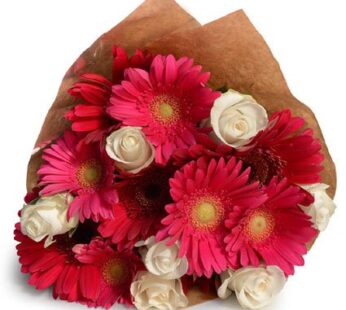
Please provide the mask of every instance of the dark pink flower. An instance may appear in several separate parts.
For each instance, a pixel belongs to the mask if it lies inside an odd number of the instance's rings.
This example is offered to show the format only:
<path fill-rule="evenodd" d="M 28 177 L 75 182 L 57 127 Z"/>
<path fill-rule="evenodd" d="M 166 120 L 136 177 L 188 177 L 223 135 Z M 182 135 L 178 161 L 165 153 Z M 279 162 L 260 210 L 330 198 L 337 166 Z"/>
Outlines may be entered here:
<path fill-rule="evenodd" d="M 302 211 L 299 205 L 306 199 L 305 194 L 296 186 L 290 186 L 287 179 L 279 181 L 274 177 L 266 188 L 268 199 L 260 206 L 248 208 L 239 205 L 234 208 L 233 212 L 229 213 L 226 225 L 230 232 L 224 241 L 227 243 L 226 250 L 232 263 L 232 268 L 238 268 L 241 266 L 258 266 L 262 263 L 269 265 L 275 265 L 279 267 L 284 271 L 286 275 L 290 275 L 294 273 L 294 266 L 300 266 L 304 264 L 303 255 L 307 253 L 306 243 L 311 242 L 318 232 L 312 227 L 311 218 Z"/>
<path fill-rule="evenodd" d="M 130 68 L 126 70 L 124 75 L 125 79 L 120 85 L 114 85 L 110 105 L 107 110 L 110 116 L 128 126 L 140 126 L 150 142 L 154 145 L 156 150 L 155 154 L 157 163 L 164 164 L 169 160 L 175 149 L 188 147 L 196 143 L 196 136 L 203 130 L 196 127 L 197 123 L 203 119 L 208 117 L 214 100 L 219 96 L 219 92 L 215 92 L 205 86 L 209 78 L 209 73 L 201 73 L 201 66 L 194 66 L 192 60 L 185 57 L 176 60 L 172 55 L 166 56 L 157 55 L 151 65 L 149 73 L 141 69 Z"/>
<path fill-rule="evenodd" d="M 240 205 L 245 208 L 249 208 L 261 205 L 267 197 L 258 187 L 258 183 L 248 184 L 250 169 L 242 170 L 242 163 L 233 157 L 227 163 L 223 157 L 217 160 L 204 158 L 188 163 L 180 170 L 175 173 L 174 178 L 170 179 L 170 192 L 174 202 L 166 206 L 167 216 L 161 222 L 165 226 L 157 235 L 157 240 L 163 240 L 169 237 L 168 246 L 179 240 L 180 244 L 179 257 L 186 256 L 189 263 L 188 274 L 204 275 L 210 278 L 214 272 L 220 273 L 229 267 L 229 262 L 226 254 L 224 240 L 227 234 L 227 230 L 224 224 L 225 220 L 235 207 Z"/>
<path fill-rule="evenodd" d="M 101 151 L 98 144 L 85 144 L 77 148 L 79 141 L 78 137 L 74 132 L 66 131 L 63 136 L 48 148 L 44 150 L 43 158 L 44 162 L 38 171 L 38 174 L 40 178 L 39 185 L 43 187 L 40 195 L 50 195 L 62 192 L 69 192 L 75 196 L 69 208 L 68 213 L 69 216 L 79 213 L 80 220 L 91 219 L 98 221 L 102 219 L 113 217 L 113 206 L 118 200 L 118 195 L 113 183 L 114 175 L 114 162 L 102 151 Z"/>

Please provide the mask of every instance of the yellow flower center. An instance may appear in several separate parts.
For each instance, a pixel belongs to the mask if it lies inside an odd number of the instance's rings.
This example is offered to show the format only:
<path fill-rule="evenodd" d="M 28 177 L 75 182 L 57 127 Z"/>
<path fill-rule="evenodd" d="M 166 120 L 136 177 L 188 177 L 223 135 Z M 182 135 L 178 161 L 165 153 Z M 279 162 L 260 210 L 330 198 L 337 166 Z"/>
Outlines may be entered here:
<path fill-rule="evenodd" d="M 203 202 L 196 207 L 196 212 L 197 218 L 200 223 L 207 224 L 211 222 L 215 219 L 216 215 L 216 209 L 213 204 L 212 204 L 209 202 Z"/>
<path fill-rule="evenodd" d="M 104 265 L 102 269 L 102 274 L 104 279 L 107 283 L 112 285 L 116 284 L 120 284 L 122 283 L 126 280 L 128 273 L 128 269 L 126 263 L 119 259 L 112 259 L 107 262 Z"/>
<path fill-rule="evenodd" d="M 190 214 L 192 225 L 199 230 L 212 230 L 216 229 L 221 222 L 224 216 L 224 212 L 223 208 L 222 203 L 217 197 L 210 196 L 206 196 L 198 199 L 192 202 L 190 212 L 192 213 Z"/>
<path fill-rule="evenodd" d="M 159 112 L 162 118 L 168 118 L 172 116 L 174 112 L 174 111 L 172 107 L 172 106 L 167 103 L 164 103 L 160 104 L 159 108 Z"/>
<path fill-rule="evenodd" d="M 96 187 L 99 183 L 102 177 L 102 165 L 96 160 L 92 159 L 84 162 L 81 164 L 77 171 L 76 176 L 79 183 L 82 187 L 87 187 L 89 188 Z"/>
<path fill-rule="evenodd" d="M 266 239 L 271 235 L 274 230 L 275 226 L 275 220 L 273 215 L 269 211 L 262 209 L 254 210 L 250 215 L 246 224 L 245 230 L 247 235 L 251 240 L 256 241 L 262 241 Z"/>
<path fill-rule="evenodd" d="M 175 97 L 166 94 L 162 94 L 154 97 L 152 101 L 150 106 L 150 110 L 154 119 L 159 122 L 168 125 L 173 124 L 181 118 L 181 112 L 179 102 Z"/>

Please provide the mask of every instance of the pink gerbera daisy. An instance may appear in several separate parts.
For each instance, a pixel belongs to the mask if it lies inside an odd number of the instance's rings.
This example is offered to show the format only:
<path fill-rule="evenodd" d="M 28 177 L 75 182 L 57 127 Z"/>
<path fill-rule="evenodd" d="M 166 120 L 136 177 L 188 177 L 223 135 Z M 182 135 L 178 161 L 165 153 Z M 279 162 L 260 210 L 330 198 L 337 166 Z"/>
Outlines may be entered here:
<path fill-rule="evenodd" d="M 170 179 L 170 193 L 175 203 L 166 205 L 166 211 L 170 214 L 161 221 L 165 227 L 157 235 L 158 240 L 169 238 L 168 246 L 179 240 L 180 246 L 179 257 L 186 256 L 189 263 L 189 274 L 211 277 L 213 272 L 220 273 L 228 268 L 229 264 L 225 250 L 224 238 L 228 234 L 224 222 L 234 207 L 240 205 L 246 208 L 258 206 L 264 202 L 266 197 L 258 187 L 258 183 L 248 184 L 250 169 L 242 170 L 242 163 L 233 157 L 226 163 L 223 157 L 217 160 L 204 158 L 188 163 Z"/>
<path fill-rule="evenodd" d="M 135 126 L 141 126 L 148 139 L 156 148 L 155 154 L 157 163 L 163 164 L 167 162 L 175 149 L 187 147 L 196 143 L 196 136 L 202 129 L 197 129 L 196 124 L 203 119 L 208 117 L 214 100 L 219 96 L 219 92 L 215 92 L 205 86 L 209 78 L 209 73 L 201 73 L 201 66 L 193 66 L 193 61 L 185 57 L 176 60 L 172 55 L 166 56 L 157 55 L 153 60 L 149 73 L 141 69 L 132 68 L 125 70 L 125 80 L 119 85 L 113 86 L 113 92 L 107 112 L 115 119 L 122 121 L 124 125 Z"/>
<path fill-rule="evenodd" d="M 133 177 L 125 181 L 117 187 L 119 195 L 119 201 L 114 207 L 114 219 L 105 220 L 99 227 L 99 231 L 102 236 L 106 238 L 110 238 L 113 243 L 117 244 L 118 249 L 132 248 L 138 240 L 144 240 L 153 235 L 155 235 L 161 226 L 160 222 L 166 214 L 164 206 L 171 202 L 169 191 L 169 179 L 172 174 L 170 169 L 153 168 L 144 175 Z"/>
<path fill-rule="evenodd" d="M 75 197 L 69 207 L 68 215 L 71 216 L 79 212 L 80 220 L 91 219 L 98 221 L 102 218 L 113 218 L 113 204 L 118 201 L 118 196 L 113 184 L 114 172 L 113 161 L 101 151 L 97 144 L 83 144 L 81 148 L 77 148 L 77 144 L 79 143 L 78 136 L 72 132 L 66 131 L 62 138 L 58 139 L 55 144 L 44 150 L 43 158 L 45 162 L 38 171 L 40 178 L 39 186 L 43 186 L 42 195 L 50 195 L 66 191 L 76 196 Z"/>
<path fill-rule="evenodd" d="M 91 282 L 85 282 L 94 298 L 92 302 L 87 302 L 88 306 L 109 308 L 115 303 L 119 303 L 132 306 L 132 297 L 130 291 L 130 286 L 138 270 L 143 268 L 141 261 L 137 255 L 132 252 L 118 252 L 101 239 L 95 239 L 89 244 L 78 244 L 73 248 L 76 258 L 80 262 L 85 266 L 89 266 L 90 270 L 90 277 Z"/>
<path fill-rule="evenodd" d="M 238 152 L 238 156 L 243 160 L 246 166 L 250 166 L 252 169 L 251 177 L 259 181 L 263 184 L 268 184 L 273 176 L 286 177 L 291 183 L 300 184 L 308 184 L 321 182 L 320 173 L 323 169 L 322 163 L 323 157 L 319 140 L 314 138 L 312 130 L 308 129 L 301 132 L 304 122 L 303 118 L 297 117 L 292 117 L 290 110 L 284 110 L 284 111 L 276 113 L 271 117 L 268 127 L 258 134 L 254 138 L 248 145 Z"/>
<path fill-rule="evenodd" d="M 58 298 L 72 302 L 80 302 L 85 303 L 95 299 L 89 286 L 93 287 L 94 283 L 89 267 L 80 263 L 74 256 L 72 249 L 74 245 L 80 242 L 89 242 L 91 238 L 89 237 L 92 232 L 92 227 L 88 224 L 80 224 L 78 228 L 71 239 L 68 235 L 60 235 L 55 237 L 55 242 L 45 249 L 44 241 L 36 242 L 21 233 L 20 223 L 17 223 L 15 231 L 15 240 L 19 242 L 17 249 L 19 260 L 22 265 L 21 272 L 30 274 L 28 283 L 40 291 L 52 286 L 54 298 Z"/>
<path fill-rule="evenodd" d="M 303 212 L 299 206 L 305 199 L 305 194 L 296 186 L 290 186 L 286 178 L 279 182 L 277 178 L 273 178 L 266 190 L 269 199 L 259 207 L 245 208 L 241 205 L 237 206 L 229 216 L 226 222 L 227 228 L 231 231 L 225 239 L 226 246 L 233 268 L 237 268 L 240 266 L 257 266 L 263 262 L 267 265 L 276 265 L 282 269 L 286 275 L 290 275 L 294 273 L 294 265 L 300 266 L 304 264 L 303 255 L 307 253 L 306 243 L 311 242 L 318 232 L 312 226 L 311 218 Z"/>

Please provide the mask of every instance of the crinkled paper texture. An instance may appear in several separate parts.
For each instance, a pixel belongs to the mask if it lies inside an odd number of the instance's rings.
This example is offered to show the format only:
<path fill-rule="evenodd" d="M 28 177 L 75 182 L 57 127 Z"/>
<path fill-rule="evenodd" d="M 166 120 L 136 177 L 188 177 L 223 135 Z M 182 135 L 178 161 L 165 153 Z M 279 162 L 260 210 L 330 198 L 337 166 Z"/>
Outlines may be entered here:
<path fill-rule="evenodd" d="M 336 187 L 336 173 L 334 164 L 329 153 L 320 128 L 313 112 L 305 105 L 296 99 L 291 93 L 278 64 L 264 40 L 251 23 L 242 10 L 238 11 L 206 25 L 202 26 L 191 16 L 181 8 L 172 0 L 147 0 L 121 23 L 103 35 L 85 51 L 68 71 L 62 82 L 55 100 L 48 113 L 36 143 L 36 147 L 42 148 L 61 134 L 68 124 L 63 117 L 64 113 L 72 106 L 74 101 L 67 92 L 81 73 L 90 72 L 99 73 L 111 78 L 112 57 L 111 48 L 114 44 L 124 47 L 130 55 L 137 48 L 146 48 L 150 51 L 156 53 L 191 57 L 207 71 L 212 72 L 210 86 L 214 88 L 228 87 L 244 93 L 250 94 L 267 109 L 269 114 L 289 107 L 294 114 L 303 117 L 306 121 L 306 127 L 312 128 L 323 145 L 323 153 L 325 157 L 322 178 L 323 183 L 330 184 L 329 195 L 334 198 Z M 41 150 L 30 158 L 28 169 L 27 186 L 29 190 L 36 185 L 37 179 L 36 172 L 40 164 Z M 213 294 L 205 294 L 193 289 L 188 297 L 191 305 L 200 303 L 217 297 Z"/>

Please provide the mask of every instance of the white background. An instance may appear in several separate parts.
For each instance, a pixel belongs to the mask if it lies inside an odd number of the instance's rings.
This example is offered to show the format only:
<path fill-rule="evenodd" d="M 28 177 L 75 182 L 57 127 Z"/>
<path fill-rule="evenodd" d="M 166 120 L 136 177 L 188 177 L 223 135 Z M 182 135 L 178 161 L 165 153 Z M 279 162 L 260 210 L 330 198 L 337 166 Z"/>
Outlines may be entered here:
<path fill-rule="evenodd" d="M 129 14 L 142 1 L 99 1 L 77 0 L 70 1 L 2 0 L 0 4 L 0 157 L 0 230 L 0 267 L 0 304 L 2 309 L 83 309 L 80 305 L 54 301 L 47 291 L 37 292 L 25 283 L 26 277 L 20 274 L 15 252 L 15 244 L 12 233 L 17 211 L 21 208 L 25 187 L 26 164 L 46 113 L 54 98 L 62 77 L 67 69 L 82 51 L 86 48 L 99 36 Z M 338 169 L 338 193 L 336 199 L 338 209 L 327 230 L 321 235 L 313 249 L 306 258 L 306 267 L 297 269 L 296 275 L 289 280 L 284 291 L 270 309 L 345 309 L 346 245 L 346 207 L 343 202 L 345 195 L 346 156 L 345 151 L 346 98 L 345 94 L 346 74 L 346 34 L 345 1 L 273 0 L 248 1 L 224 0 L 179 0 L 180 4 L 196 17 L 203 24 L 240 8 L 244 8 L 252 21 L 265 38 L 279 62 L 293 93 L 315 111 Z M 199 309 L 239 309 L 235 301 L 231 300 L 225 303 L 219 302 L 195 307 Z"/>

